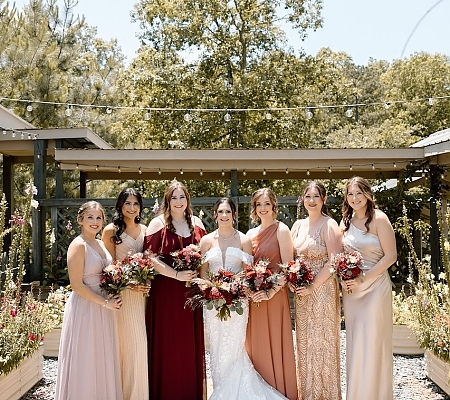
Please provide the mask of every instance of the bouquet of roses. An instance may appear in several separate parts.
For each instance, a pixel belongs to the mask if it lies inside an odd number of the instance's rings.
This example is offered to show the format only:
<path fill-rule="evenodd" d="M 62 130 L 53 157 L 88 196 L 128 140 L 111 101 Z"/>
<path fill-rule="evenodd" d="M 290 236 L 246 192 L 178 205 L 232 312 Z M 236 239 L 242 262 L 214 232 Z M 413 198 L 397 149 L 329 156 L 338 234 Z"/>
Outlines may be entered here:
<path fill-rule="evenodd" d="M 122 260 L 122 269 L 125 265 L 130 271 L 130 280 L 127 285 L 137 284 L 142 285 L 149 285 L 150 281 L 154 278 L 156 271 L 155 273 L 154 263 L 152 259 L 154 255 L 146 251 L 141 253 L 130 254 Z M 148 292 L 143 295 L 147 296 Z"/>
<path fill-rule="evenodd" d="M 280 264 L 283 273 L 286 277 L 287 282 L 291 283 L 296 288 L 304 286 L 308 286 L 312 284 L 314 279 L 311 269 L 304 260 L 301 256 L 285 264 Z"/>
<path fill-rule="evenodd" d="M 274 273 L 268 268 L 269 262 L 268 260 L 260 260 L 252 265 L 247 265 L 243 271 L 242 286 L 251 292 L 256 292 L 260 290 L 264 290 L 267 293 L 277 284 L 278 280 L 282 277 L 283 273 Z M 259 303 L 254 303 L 255 306 L 259 306 Z"/>
<path fill-rule="evenodd" d="M 215 273 L 209 272 L 208 275 L 209 279 L 196 278 L 192 281 L 196 285 L 192 289 L 192 296 L 188 299 L 187 304 L 193 309 L 199 306 L 204 306 L 209 310 L 215 309 L 217 312 L 216 317 L 223 321 L 228 320 L 231 316 L 231 312 L 235 311 L 239 315 L 243 314 L 241 299 L 246 297 L 243 292 L 239 274 L 220 269 Z"/>
<path fill-rule="evenodd" d="M 186 247 L 171 253 L 170 253 L 173 258 L 173 268 L 177 271 L 182 271 L 189 270 L 194 271 L 198 269 L 203 263 L 203 258 L 198 245 L 191 244 Z M 190 282 L 186 282 L 186 287 L 191 286 Z"/>
<path fill-rule="evenodd" d="M 122 291 L 126 289 L 131 278 L 131 266 L 124 264 L 119 261 L 115 261 L 103 269 L 102 275 L 100 279 L 100 287 L 103 291 L 109 295 L 114 296 L 118 295 Z"/>
<path fill-rule="evenodd" d="M 363 258 L 360 252 L 356 251 L 351 251 L 349 252 L 344 252 L 336 254 L 333 258 L 331 263 L 332 267 L 330 271 L 333 275 L 337 276 L 339 279 L 344 280 L 354 279 L 355 278 L 362 274 Z M 351 289 L 347 293 L 352 293 Z"/>

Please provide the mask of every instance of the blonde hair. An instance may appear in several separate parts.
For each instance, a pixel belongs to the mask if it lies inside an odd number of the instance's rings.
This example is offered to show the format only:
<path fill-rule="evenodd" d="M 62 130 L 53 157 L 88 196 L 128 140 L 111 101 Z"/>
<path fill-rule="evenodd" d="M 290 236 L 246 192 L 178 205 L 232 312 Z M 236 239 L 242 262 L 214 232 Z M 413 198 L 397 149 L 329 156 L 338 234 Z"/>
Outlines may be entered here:
<path fill-rule="evenodd" d="M 80 226 L 83 220 L 83 219 L 89 210 L 93 209 L 95 210 L 99 210 L 101 211 L 103 222 L 102 220 L 102 225 L 104 225 L 106 219 L 105 216 L 105 212 L 101 204 L 96 201 L 88 201 L 80 206 L 77 213 L 77 221 Z"/>

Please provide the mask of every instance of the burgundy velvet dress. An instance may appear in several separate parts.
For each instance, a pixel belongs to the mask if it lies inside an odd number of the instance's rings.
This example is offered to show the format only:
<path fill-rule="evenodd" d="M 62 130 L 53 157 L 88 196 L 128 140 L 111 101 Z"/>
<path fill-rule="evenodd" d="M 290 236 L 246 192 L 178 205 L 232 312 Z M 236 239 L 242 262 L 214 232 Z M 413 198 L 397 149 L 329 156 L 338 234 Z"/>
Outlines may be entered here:
<path fill-rule="evenodd" d="M 149 387 L 150 399 L 206 400 L 206 377 L 203 318 L 201 307 L 193 311 L 185 305 L 190 289 L 185 286 L 185 282 L 176 280 L 162 275 L 157 275 L 153 281 L 146 311 L 146 320 L 148 344 Z M 162 261 L 172 267 L 173 258 L 170 253 L 192 244 L 198 244 L 201 238 L 207 232 L 195 225 L 194 233 L 190 236 L 185 238 L 172 233 L 165 227 L 159 231 L 145 238 L 144 250 L 148 249 L 159 255 Z"/>

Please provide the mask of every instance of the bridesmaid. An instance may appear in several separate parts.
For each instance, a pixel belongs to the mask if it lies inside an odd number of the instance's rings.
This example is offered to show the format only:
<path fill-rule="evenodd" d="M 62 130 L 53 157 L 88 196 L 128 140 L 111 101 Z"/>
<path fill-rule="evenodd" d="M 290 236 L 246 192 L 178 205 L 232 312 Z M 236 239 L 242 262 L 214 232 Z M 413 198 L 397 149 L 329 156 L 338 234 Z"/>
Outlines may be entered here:
<path fill-rule="evenodd" d="M 149 286 L 138 285 L 131 290 L 123 290 L 122 295 L 122 309 L 118 316 L 118 326 L 122 384 L 124 399 L 148 400 L 147 357 L 147 342 L 145 320 L 145 308 L 146 300 L 143 293 L 148 293 Z M 122 261 L 127 255 L 142 252 L 146 226 L 140 223 L 143 205 L 142 198 L 139 192 L 132 188 L 126 188 L 119 194 L 116 204 L 112 223 L 106 226 L 103 232 L 102 241 L 114 260 Z"/>
<path fill-rule="evenodd" d="M 307 219 L 296 221 L 291 229 L 294 245 L 295 256 L 302 256 L 306 263 L 311 269 L 314 276 L 314 280 L 312 285 L 295 289 L 292 285 L 288 287 L 297 294 L 295 301 L 296 339 L 299 397 L 303 400 L 341 400 L 340 377 L 340 311 L 339 290 L 337 280 L 330 277 L 330 261 L 334 255 L 342 251 L 342 234 L 337 223 L 328 214 L 326 204 L 327 197 L 324 185 L 319 182 L 311 181 L 304 189 L 302 193 L 302 201 L 308 213 Z"/>
<path fill-rule="evenodd" d="M 346 251 L 357 250 L 363 255 L 365 276 L 341 282 L 343 289 L 343 301 L 346 330 L 347 388 L 346 400 L 376 400 L 381 399 L 386 400 L 393 399 L 392 315 L 392 294 L 391 283 L 387 270 L 397 259 L 395 235 L 391 223 L 385 214 L 376 208 L 374 196 L 368 181 L 357 176 L 350 179 L 345 187 L 341 226 L 344 233 L 344 247 Z"/>
<path fill-rule="evenodd" d="M 159 273 L 152 282 L 152 290 L 150 300 L 147 305 L 146 316 L 148 347 L 149 383 L 150 399 L 202 400 L 206 398 L 206 380 L 204 352 L 204 334 L 202 308 L 192 310 L 185 305 L 190 290 L 185 285 L 186 281 L 190 281 L 198 275 L 196 271 L 177 271 L 172 268 L 173 259 L 171 253 L 191 244 L 198 244 L 206 232 L 200 219 L 193 215 L 188 191 L 182 183 L 173 181 L 165 190 L 159 215 L 151 220 L 146 232 L 144 247 L 159 255 L 155 260 L 155 268 Z"/>
<path fill-rule="evenodd" d="M 68 249 L 67 258 L 70 283 L 73 291 L 66 303 L 58 359 L 58 369 L 55 400 L 77 399 L 94 400 L 102 399 L 123 400 L 120 375 L 119 352 L 116 319 L 116 311 L 120 309 L 122 303 L 120 297 L 106 298 L 99 287 L 102 270 L 112 262 L 112 258 L 101 241 L 96 239 L 97 233 L 101 230 L 105 220 L 103 207 L 93 200 L 82 205 L 78 210 L 77 221 L 81 228 L 81 234 L 73 240 Z"/>
<path fill-rule="evenodd" d="M 285 286 L 281 285 L 267 293 L 259 290 L 250 297 L 252 301 L 260 303 L 259 307 L 251 306 L 250 309 L 247 329 L 246 346 L 248 354 L 255 368 L 267 383 L 273 387 L 290 400 L 295 400 L 298 396 L 297 390 L 295 361 L 290 310 L 288 292 Z M 262 259 L 268 259 L 270 263 L 269 268 L 273 271 L 280 271 L 279 264 L 288 262 L 293 259 L 293 244 L 289 229 L 285 224 L 277 220 L 277 201 L 274 192 L 266 187 L 255 191 L 251 198 L 251 217 L 254 223 L 261 222 L 256 228 L 250 229 L 247 233 L 252 243 L 252 253 L 256 262 Z"/>

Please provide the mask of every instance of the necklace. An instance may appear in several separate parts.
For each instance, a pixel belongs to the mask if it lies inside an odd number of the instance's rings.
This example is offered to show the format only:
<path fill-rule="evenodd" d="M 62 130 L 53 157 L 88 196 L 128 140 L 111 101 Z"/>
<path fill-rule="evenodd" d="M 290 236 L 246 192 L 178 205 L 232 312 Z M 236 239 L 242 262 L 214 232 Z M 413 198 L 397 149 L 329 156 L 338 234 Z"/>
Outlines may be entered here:
<path fill-rule="evenodd" d="M 177 225 L 181 225 L 187 220 L 183 219 L 182 221 L 178 221 L 174 219 L 172 219 L 172 222 L 176 224 Z"/>
<path fill-rule="evenodd" d="M 236 231 L 234 228 L 233 231 L 230 235 L 226 236 L 224 236 L 220 235 L 219 230 L 215 231 L 217 232 L 217 237 L 222 239 L 222 240 L 226 241 L 231 237 L 235 235 Z"/>

